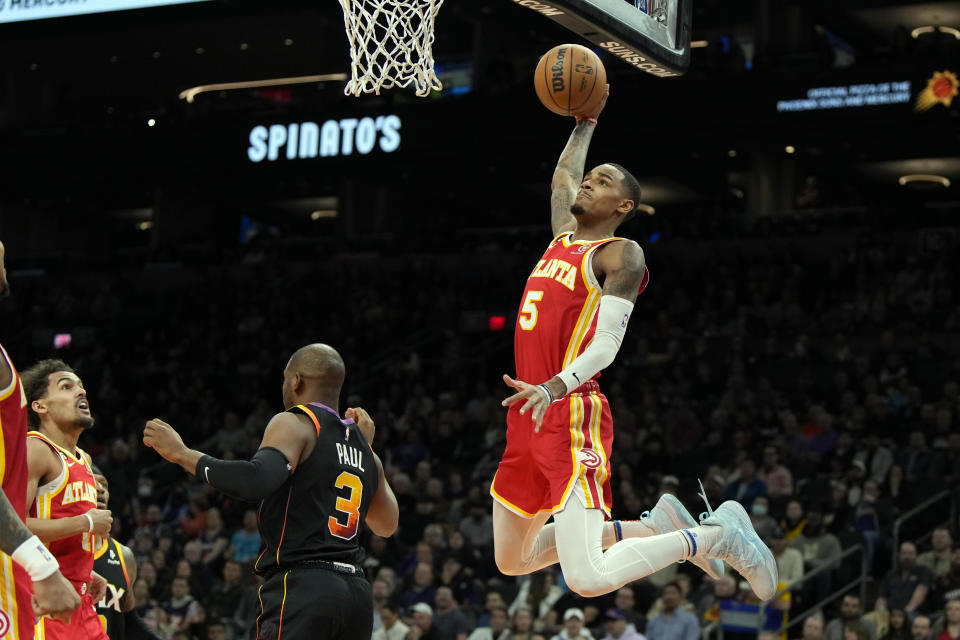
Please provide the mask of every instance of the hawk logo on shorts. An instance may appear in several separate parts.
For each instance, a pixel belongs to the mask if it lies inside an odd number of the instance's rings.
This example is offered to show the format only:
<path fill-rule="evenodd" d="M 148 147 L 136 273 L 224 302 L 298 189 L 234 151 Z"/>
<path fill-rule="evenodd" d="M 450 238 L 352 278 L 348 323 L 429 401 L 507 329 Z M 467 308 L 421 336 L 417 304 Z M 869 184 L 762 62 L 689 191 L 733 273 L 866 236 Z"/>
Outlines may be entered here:
<path fill-rule="evenodd" d="M 577 454 L 577 458 L 578 462 L 588 468 L 595 469 L 601 465 L 601 458 L 597 452 L 591 449 L 581 449 Z"/>
<path fill-rule="evenodd" d="M 10 629 L 10 620 L 6 612 L 0 609 L 0 637 L 6 636 Z"/>

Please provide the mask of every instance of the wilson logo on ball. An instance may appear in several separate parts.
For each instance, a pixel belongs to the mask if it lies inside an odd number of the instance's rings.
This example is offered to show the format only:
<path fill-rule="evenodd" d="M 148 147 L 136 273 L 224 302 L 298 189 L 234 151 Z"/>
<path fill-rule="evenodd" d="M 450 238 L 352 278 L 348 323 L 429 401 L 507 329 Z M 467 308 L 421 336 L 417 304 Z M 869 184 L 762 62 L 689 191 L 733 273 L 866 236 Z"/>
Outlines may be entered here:
<path fill-rule="evenodd" d="M 566 49 L 560 49 L 557 53 L 557 57 L 556 62 L 551 66 L 552 74 L 552 90 L 555 92 L 565 90 L 564 73 L 564 65 L 566 53 Z"/>

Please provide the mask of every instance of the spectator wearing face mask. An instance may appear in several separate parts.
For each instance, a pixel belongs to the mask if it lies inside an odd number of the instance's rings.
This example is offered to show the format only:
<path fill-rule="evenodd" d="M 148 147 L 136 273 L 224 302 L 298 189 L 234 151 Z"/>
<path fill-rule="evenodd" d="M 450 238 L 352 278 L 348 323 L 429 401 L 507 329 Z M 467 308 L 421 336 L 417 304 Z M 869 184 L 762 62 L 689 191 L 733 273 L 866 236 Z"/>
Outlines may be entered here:
<path fill-rule="evenodd" d="M 750 509 L 750 518 L 755 530 L 761 539 L 767 539 L 772 531 L 777 525 L 776 520 L 770 515 L 769 508 L 769 499 L 765 496 L 756 496 Z"/>

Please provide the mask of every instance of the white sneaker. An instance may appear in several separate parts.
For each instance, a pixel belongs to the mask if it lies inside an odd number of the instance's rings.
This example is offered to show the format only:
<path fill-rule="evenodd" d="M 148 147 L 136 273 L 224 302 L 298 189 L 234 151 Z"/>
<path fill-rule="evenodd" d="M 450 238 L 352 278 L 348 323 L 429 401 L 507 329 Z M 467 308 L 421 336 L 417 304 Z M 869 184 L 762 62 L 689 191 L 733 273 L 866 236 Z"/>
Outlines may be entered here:
<path fill-rule="evenodd" d="M 718 526 L 723 528 L 715 543 L 698 551 L 706 557 L 726 562 L 748 581 L 757 597 L 765 601 L 773 597 L 777 592 L 778 574 L 775 558 L 770 550 L 757 534 L 745 509 L 736 501 L 726 501 L 700 522 L 703 527 Z"/>
<path fill-rule="evenodd" d="M 692 529 L 698 526 L 698 523 L 677 498 L 671 494 L 665 492 L 651 511 L 647 511 L 640 515 L 642 521 L 657 534 L 669 533 L 683 529 Z M 704 556 L 694 556 L 689 560 L 714 579 L 718 579 L 724 575 L 724 568 L 722 560 L 710 559 Z"/>

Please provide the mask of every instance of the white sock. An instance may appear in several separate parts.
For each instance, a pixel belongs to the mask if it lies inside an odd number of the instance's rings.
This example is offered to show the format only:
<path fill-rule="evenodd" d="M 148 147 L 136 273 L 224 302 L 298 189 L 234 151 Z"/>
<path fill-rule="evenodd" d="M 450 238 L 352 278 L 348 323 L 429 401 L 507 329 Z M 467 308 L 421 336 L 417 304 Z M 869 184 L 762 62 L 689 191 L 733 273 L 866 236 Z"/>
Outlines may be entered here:
<path fill-rule="evenodd" d="M 718 526 L 702 525 L 687 530 L 693 538 L 696 548 L 691 551 L 690 555 L 702 556 L 709 549 L 722 537 L 722 527 Z"/>

